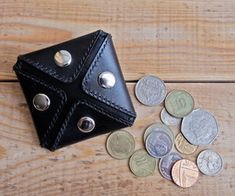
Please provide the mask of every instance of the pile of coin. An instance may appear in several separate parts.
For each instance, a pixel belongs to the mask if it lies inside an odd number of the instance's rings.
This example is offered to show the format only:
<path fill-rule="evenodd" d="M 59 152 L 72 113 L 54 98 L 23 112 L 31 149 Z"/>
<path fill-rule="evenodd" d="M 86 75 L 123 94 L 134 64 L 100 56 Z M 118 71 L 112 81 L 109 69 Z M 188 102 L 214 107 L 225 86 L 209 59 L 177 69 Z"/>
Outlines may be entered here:
<path fill-rule="evenodd" d="M 209 112 L 201 108 L 194 109 L 194 99 L 189 93 L 184 90 L 173 90 L 167 94 L 166 86 L 162 80 L 155 76 L 145 76 L 138 81 L 135 88 L 135 94 L 137 99 L 143 104 L 147 106 L 155 106 L 160 104 L 164 101 L 164 107 L 160 114 L 161 122 L 151 124 L 144 132 L 143 137 L 145 149 L 140 149 L 135 151 L 135 142 L 134 138 L 129 132 L 122 130 L 116 131 L 109 135 L 106 144 L 107 151 L 113 158 L 120 159 L 129 159 L 129 166 L 132 173 L 137 176 L 146 176 L 153 175 L 157 164 L 156 161 L 159 160 L 158 166 L 160 174 L 166 179 L 171 180 L 180 187 L 191 187 L 197 180 L 199 175 L 199 171 L 204 174 L 210 176 L 215 176 L 223 169 L 223 162 L 221 156 L 216 152 L 210 149 L 202 150 L 197 157 L 196 163 L 190 160 L 183 158 L 182 154 L 187 155 L 195 153 L 198 148 L 212 143 L 218 135 L 218 126 L 215 117 Z M 180 132 L 175 136 L 170 127 L 171 126 L 180 126 Z M 177 153 L 174 149 L 178 150 Z"/>

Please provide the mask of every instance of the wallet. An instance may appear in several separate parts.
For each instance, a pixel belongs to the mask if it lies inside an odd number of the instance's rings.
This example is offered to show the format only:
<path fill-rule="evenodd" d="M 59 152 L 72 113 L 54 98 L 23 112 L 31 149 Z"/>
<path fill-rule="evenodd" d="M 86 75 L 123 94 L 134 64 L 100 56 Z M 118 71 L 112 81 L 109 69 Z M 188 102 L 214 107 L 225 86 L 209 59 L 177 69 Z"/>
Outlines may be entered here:
<path fill-rule="evenodd" d="M 102 134 L 129 126 L 133 124 L 136 117 L 136 114 L 125 83 L 112 40 L 111 35 L 101 30 L 40 50 L 18 56 L 18 60 L 13 67 L 24 93 L 39 139 L 41 146 L 52 151 L 65 146 Z"/>

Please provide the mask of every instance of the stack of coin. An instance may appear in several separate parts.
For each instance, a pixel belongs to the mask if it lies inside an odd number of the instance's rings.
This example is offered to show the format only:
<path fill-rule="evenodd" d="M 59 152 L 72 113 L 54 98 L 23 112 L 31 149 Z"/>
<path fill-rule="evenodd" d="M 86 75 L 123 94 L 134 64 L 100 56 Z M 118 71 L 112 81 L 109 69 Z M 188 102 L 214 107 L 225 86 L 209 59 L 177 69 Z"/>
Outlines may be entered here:
<path fill-rule="evenodd" d="M 218 126 L 215 117 L 209 112 L 201 108 L 194 109 L 194 100 L 192 96 L 184 90 L 173 90 L 167 94 L 166 86 L 160 78 L 151 75 L 149 76 L 145 76 L 138 81 L 135 88 L 135 94 L 137 99 L 143 104 L 147 106 L 156 106 L 164 102 L 164 107 L 161 111 L 160 116 L 162 123 L 159 122 L 149 125 L 145 131 L 143 137 L 145 149 L 140 149 L 135 151 L 135 142 L 134 138 L 129 132 L 122 130 L 112 133 L 108 138 L 106 144 L 107 151 L 113 158 L 120 159 L 129 159 L 129 165 L 131 172 L 137 176 L 142 177 L 155 174 L 156 160 L 160 159 L 158 165 L 161 175 L 165 178 L 172 181 L 179 186 L 184 188 L 192 186 L 197 181 L 199 174 L 199 170 L 203 174 L 210 176 L 215 176 L 223 169 L 223 162 L 221 156 L 215 151 L 208 149 L 201 151 L 197 157 L 196 163 L 184 158 L 183 155 L 189 155 L 195 153 L 199 147 L 210 144 L 214 141 L 218 134 Z M 175 136 L 169 126 L 178 126 L 182 130 Z M 174 146 L 178 152 L 180 153 L 174 152 Z"/>

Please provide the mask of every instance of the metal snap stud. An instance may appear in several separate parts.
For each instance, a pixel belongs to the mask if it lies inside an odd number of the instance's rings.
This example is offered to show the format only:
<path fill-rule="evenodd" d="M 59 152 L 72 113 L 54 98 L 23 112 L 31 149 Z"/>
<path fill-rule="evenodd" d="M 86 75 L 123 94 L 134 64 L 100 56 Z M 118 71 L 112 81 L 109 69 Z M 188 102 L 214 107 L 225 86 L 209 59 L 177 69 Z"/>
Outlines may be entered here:
<path fill-rule="evenodd" d="M 106 88 L 111 88 L 115 85 L 116 81 L 115 76 L 114 77 L 113 73 L 106 71 L 102 73 L 101 73 L 98 78 L 98 81 L 101 87 Z"/>
<path fill-rule="evenodd" d="M 81 118 L 80 118 L 77 124 L 78 129 L 83 132 L 86 133 L 91 132 L 95 127 L 95 121 L 91 118 L 86 116 Z"/>
<path fill-rule="evenodd" d="M 35 95 L 33 99 L 33 105 L 35 108 L 36 109 L 39 111 L 44 111 L 48 109 L 50 105 L 50 100 L 48 96 L 44 94 L 40 93 L 39 93 Z"/>
<path fill-rule="evenodd" d="M 61 51 L 56 52 L 54 56 L 54 60 L 56 64 L 60 67 L 65 67 L 69 65 L 70 65 L 71 61 L 72 61 L 72 57 L 70 53 L 68 51 L 64 50 L 59 50 Z"/>

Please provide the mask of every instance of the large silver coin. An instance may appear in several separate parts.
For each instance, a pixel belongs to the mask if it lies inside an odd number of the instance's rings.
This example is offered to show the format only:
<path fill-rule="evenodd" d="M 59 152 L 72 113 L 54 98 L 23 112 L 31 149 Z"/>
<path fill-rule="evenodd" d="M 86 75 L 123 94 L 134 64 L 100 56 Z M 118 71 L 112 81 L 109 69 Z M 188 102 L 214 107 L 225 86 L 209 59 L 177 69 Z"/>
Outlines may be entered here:
<path fill-rule="evenodd" d="M 174 163 L 181 159 L 182 159 L 182 157 L 179 153 L 173 152 L 170 153 L 166 156 L 160 159 L 159 164 L 159 170 L 162 176 L 167 179 L 170 180 L 172 180 L 171 170 L 173 165 L 174 165 Z"/>
<path fill-rule="evenodd" d="M 199 146 L 211 144 L 214 141 L 218 134 L 218 128 L 216 120 L 212 114 L 207 111 L 203 109 L 197 109 L 192 111 L 189 115 L 183 118 L 181 127 L 181 131 L 184 136 L 191 144 Z"/>
<path fill-rule="evenodd" d="M 222 170 L 223 166 L 223 162 L 221 156 L 217 153 L 215 151 L 211 150 L 207 149 L 209 150 L 205 150 L 200 153 L 197 158 L 197 164 L 200 171 L 204 174 L 210 176 L 214 176 L 216 175 Z"/>
<path fill-rule="evenodd" d="M 149 75 L 149 76 L 142 77 L 137 83 L 135 87 L 135 94 L 138 100 L 143 104 L 149 106 L 153 106 L 158 105 L 161 103 L 162 103 L 166 96 L 167 90 L 166 92 L 166 87 L 163 81 L 159 78 L 158 77 Z"/>
<path fill-rule="evenodd" d="M 161 121 L 165 124 L 170 126 L 171 125 L 179 125 L 181 122 L 181 118 L 177 118 L 171 115 L 167 112 L 165 108 L 163 108 L 160 115 L 161 119 Z"/>
<path fill-rule="evenodd" d="M 165 156 L 171 152 L 173 146 L 173 142 L 169 134 L 163 131 L 152 131 L 147 137 L 145 144 L 147 151 L 151 156 L 156 158 L 160 158 Z"/>

